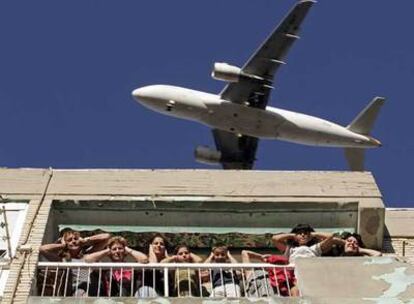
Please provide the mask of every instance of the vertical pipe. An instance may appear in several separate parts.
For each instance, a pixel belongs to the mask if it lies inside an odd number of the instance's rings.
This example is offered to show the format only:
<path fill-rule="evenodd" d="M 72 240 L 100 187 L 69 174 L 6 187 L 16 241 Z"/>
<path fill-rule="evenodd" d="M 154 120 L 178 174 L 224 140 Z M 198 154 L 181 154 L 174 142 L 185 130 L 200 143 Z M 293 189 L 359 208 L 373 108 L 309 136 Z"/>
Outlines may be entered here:
<path fill-rule="evenodd" d="M 405 251 L 406 243 L 405 239 L 402 243 L 402 256 L 405 257 Z"/>

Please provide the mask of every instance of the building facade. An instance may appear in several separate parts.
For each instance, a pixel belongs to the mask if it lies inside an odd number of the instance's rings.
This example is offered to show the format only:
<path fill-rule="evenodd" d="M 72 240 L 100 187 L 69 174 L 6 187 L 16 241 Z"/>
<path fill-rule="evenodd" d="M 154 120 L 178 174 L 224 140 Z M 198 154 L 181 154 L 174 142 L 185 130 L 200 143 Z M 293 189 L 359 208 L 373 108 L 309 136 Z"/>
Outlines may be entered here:
<path fill-rule="evenodd" d="M 8 231 L 2 244 L 3 255 L 1 285 L 2 303 L 49 303 L 50 297 L 43 296 L 38 282 L 39 264 L 39 248 L 42 244 L 54 242 L 65 228 L 88 232 L 99 230 L 124 235 L 137 247 L 143 247 L 139 240 L 149 233 L 162 233 L 174 239 L 175 235 L 190 235 L 194 247 L 198 247 L 207 252 L 213 238 L 231 240 L 231 247 L 272 250 L 268 235 L 288 231 L 297 223 L 307 223 L 321 231 L 337 232 L 341 231 L 358 232 L 368 247 L 381 250 L 387 255 L 401 257 L 388 263 L 392 269 L 401 268 L 401 261 L 414 262 L 413 222 L 414 210 L 386 209 L 381 194 L 372 175 L 367 172 L 319 172 L 188 170 L 70 170 L 36 169 L 0 169 L 0 193 Z M 329 297 L 347 297 L 336 293 L 327 293 L 311 285 L 314 268 L 320 264 L 321 269 L 341 268 L 341 265 L 367 263 L 359 260 L 324 259 L 311 263 L 305 262 L 297 266 L 302 276 L 302 296 L 313 303 L 321 303 Z M 383 286 L 379 287 L 374 282 L 367 287 L 367 298 L 383 298 Z M 401 293 L 392 297 L 399 299 L 405 299 L 414 292 L 410 282 Z M 386 271 L 384 266 L 367 271 L 367 276 L 374 277 Z M 92 304 L 98 298 L 76 299 Z M 193 301 L 195 300 L 167 298 L 172 302 Z M 55 297 L 63 303 L 70 303 L 71 299 Z M 408 282 L 413 270 L 407 263 Z M 337 273 L 346 277 L 346 266 Z M 124 299 L 125 303 L 133 303 L 134 299 Z"/>

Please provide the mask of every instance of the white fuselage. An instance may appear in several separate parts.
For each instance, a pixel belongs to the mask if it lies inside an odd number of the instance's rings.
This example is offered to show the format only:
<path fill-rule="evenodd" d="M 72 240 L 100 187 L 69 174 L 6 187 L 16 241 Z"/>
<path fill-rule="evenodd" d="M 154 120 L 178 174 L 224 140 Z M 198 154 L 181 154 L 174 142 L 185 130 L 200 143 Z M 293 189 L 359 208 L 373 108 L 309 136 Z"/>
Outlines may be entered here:
<path fill-rule="evenodd" d="M 312 116 L 268 106 L 264 109 L 259 109 L 241 104 L 234 103 L 221 99 L 219 95 L 173 86 L 163 85 L 153 85 L 134 90 L 132 94 L 135 99 L 146 107 L 163 114 L 199 122 L 213 128 L 224 130 L 237 134 L 253 136 L 259 138 L 276 139 L 308 145 L 336 147 L 349 147 L 362 148 L 377 147 L 381 144 L 371 137 L 353 132 L 344 127 L 326 120 Z"/>

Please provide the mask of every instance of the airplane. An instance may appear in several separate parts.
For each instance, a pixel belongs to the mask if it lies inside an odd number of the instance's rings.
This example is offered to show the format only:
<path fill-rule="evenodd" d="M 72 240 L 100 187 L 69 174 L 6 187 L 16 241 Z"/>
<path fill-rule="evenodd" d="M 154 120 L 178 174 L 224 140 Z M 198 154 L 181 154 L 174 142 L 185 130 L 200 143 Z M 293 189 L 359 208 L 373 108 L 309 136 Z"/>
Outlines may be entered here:
<path fill-rule="evenodd" d="M 147 108 L 166 115 L 198 122 L 211 127 L 217 150 L 204 146 L 196 146 L 195 157 L 198 162 L 209 164 L 221 164 L 224 169 L 253 169 L 259 138 L 276 139 L 306 145 L 344 148 L 346 158 L 351 170 L 364 171 L 364 152 L 366 148 L 381 147 L 381 142 L 369 135 L 385 98 L 376 96 L 356 117 L 348 126 L 344 127 L 332 122 L 317 117 L 273 107 L 267 105 L 270 93 L 273 88 L 273 79 L 278 68 L 284 64 L 283 60 L 291 46 L 298 38 L 299 28 L 315 1 L 309 0 L 298 1 L 287 15 L 249 59 L 242 68 L 221 62 L 213 64 L 212 78 L 228 83 L 219 95 L 170 85 L 152 85 L 139 88 L 132 91 L 133 98 Z"/>

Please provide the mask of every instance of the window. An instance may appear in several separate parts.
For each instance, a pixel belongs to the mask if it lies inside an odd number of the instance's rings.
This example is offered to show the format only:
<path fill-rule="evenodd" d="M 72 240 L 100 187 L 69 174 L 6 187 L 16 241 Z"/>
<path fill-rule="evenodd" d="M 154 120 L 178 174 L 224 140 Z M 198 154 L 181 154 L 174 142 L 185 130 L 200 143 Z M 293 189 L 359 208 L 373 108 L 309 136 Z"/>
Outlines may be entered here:
<path fill-rule="evenodd" d="M 0 255 L 1 253 L 0 262 L 0 295 L 2 297 L 9 271 L 9 265 L 11 258 L 15 255 L 18 243 L 26 216 L 27 208 L 28 204 L 23 202 L 12 202 L 9 201 L 0 203 Z"/>

